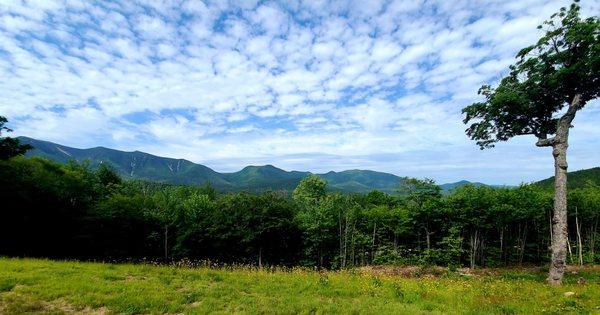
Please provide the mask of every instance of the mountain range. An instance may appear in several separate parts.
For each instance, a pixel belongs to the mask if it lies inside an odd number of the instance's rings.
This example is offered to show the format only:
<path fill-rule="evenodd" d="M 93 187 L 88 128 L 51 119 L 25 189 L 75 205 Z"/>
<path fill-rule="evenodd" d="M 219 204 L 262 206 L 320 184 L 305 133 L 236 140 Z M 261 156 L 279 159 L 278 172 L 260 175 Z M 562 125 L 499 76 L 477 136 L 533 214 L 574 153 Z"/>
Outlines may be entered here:
<path fill-rule="evenodd" d="M 229 173 L 219 173 L 206 166 L 183 159 L 176 159 L 157 156 L 140 151 L 128 152 L 102 147 L 83 149 L 74 148 L 46 141 L 39 140 L 27 137 L 18 137 L 22 143 L 29 144 L 35 148 L 27 152 L 26 156 L 36 156 L 63 163 L 73 160 L 81 162 L 87 160 L 94 166 L 103 163 L 109 163 L 123 178 L 148 180 L 174 184 L 197 185 L 209 182 L 215 189 L 223 191 L 238 191 L 242 190 L 259 191 L 270 189 L 292 191 L 302 179 L 311 172 L 293 171 L 286 171 L 271 165 L 257 166 L 248 166 L 237 172 Z M 396 193 L 403 178 L 392 174 L 367 170 L 347 170 L 339 172 L 332 171 L 317 175 L 326 180 L 330 189 L 334 191 L 349 192 L 367 192 L 373 190 L 378 190 L 392 194 Z M 464 180 L 440 185 L 443 191 L 447 191 L 465 184 L 485 185 Z"/>

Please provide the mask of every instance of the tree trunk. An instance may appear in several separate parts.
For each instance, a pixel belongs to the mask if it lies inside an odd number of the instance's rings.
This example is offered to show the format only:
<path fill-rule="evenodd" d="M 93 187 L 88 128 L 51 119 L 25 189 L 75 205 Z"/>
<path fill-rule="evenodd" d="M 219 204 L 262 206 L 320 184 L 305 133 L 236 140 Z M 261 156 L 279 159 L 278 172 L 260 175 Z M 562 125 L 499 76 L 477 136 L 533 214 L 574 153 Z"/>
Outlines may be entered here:
<path fill-rule="evenodd" d="M 340 266 L 342 269 L 344 264 L 343 259 L 344 261 L 343 254 L 343 240 L 342 223 L 342 219 L 341 212 L 338 212 L 338 222 L 339 232 L 338 236 L 339 240 L 339 256 Z"/>
<path fill-rule="evenodd" d="M 352 230 L 351 237 L 351 258 L 352 266 L 353 268 L 356 264 L 355 245 L 355 236 L 356 230 L 355 228 L 356 224 L 356 220 L 353 220 Z"/>
<path fill-rule="evenodd" d="M 346 214 L 345 222 L 344 227 L 344 242 L 343 249 L 344 247 L 342 263 L 342 268 L 345 268 L 347 263 L 347 258 L 348 252 L 347 254 L 348 238 L 348 215 Z"/>
<path fill-rule="evenodd" d="M 485 258 L 486 260 L 485 253 L 485 238 L 481 236 L 480 240 L 479 253 L 480 265 L 485 268 L 486 267 Z"/>
<path fill-rule="evenodd" d="M 499 238 L 500 240 L 500 261 L 503 261 L 504 253 L 504 227 L 503 227 L 500 232 Z"/>
<path fill-rule="evenodd" d="M 372 250 L 371 248 L 372 253 L 371 264 L 373 260 L 374 260 L 375 256 L 375 244 L 376 236 L 377 222 L 374 222 L 373 232 L 372 237 Z"/>
<path fill-rule="evenodd" d="M 168 258 L 168 226 L 165 226 L 164 237 L 164 255 L 166 261 Z"/>
<path fill-rule="evenodd" d="M 321 250 L 321 248 L 319 248 L 318 251 L 318 262 L 319 270 L 323 269 L 323 258 Z"/>
<path fill-rule="evenodd" d="M 595 223 L 590 229 L 589 235 L 588 238 L 590 254 L 591 258 L 592 256 L 592 262 L 595 256 L 595 244 L 597 231 L 598 223 L 598 217 L 595 218 Z"/>
<path fill-rule="evenodd" d="M 519 235 L 520 242 L 519 253 L 519 266 L 521 266 L 523 262 L 527 239 L 527 230 L 528 226 L 527 221 L 524 226 L 522 235 L 523 236 Z"/>
<path fill-rule="evenodd" d="M 558 120 L 556 133 L 554 137 L 550 139 L 539 139 L 536 145 L 541 147 L 552 146 L 552 152 L 555 163 L 555 177 L 554 210 L 552 222 L 551 261 L 547 283 L 555 285 L 561 285 L 566 265 L 566 248 L 568 235 L 567 226 L 567 156 L 569 129 L 576 113 L 581 107 L 580 99 L 581 95 L 576 94 L 568 108 L 567 112 Z"/>
<path fill-rule="evenodd" d="M 426 239 L 426 244 L 428 253 L 428 255 L 431 247 L 430 233 L 428 229 L 425 229 Z"/>
<path fill-rule="evenodd" d="M 580 229 L 580 225 L 578 219 L 577 207 L 575 208 L 576 214 L 575 221 L 576 225 L 576 229 L 578 245 L 578 255 L 579 265 L 582 266 L 583 264 L 583 254 L 582 241 Z"/>
<path fill-rule="evenodd" d="M 555 183 L 554 210 L 552 224 L 553 235 L 551 247 L 552 255 L 549 272 L 548 283 L 553 284 L 561 284 L 566 264 L 566 246 L 568 234 L 567 229 L 567 163 L 566 154 L 568 145 L 565 140 L 555 144 L 553 148 L 553 154 L 555 161 Z"/>
<path fill-rule="evenodd" d="M 478 248 L 478 230 L 476 230 L 471 234 L 470 239 L 470 253 L 469 257 L 470 263 L 470 269 L 474 269 L 475 268 L 476 256 Z"/>
<path fill-rule="evenodd" d="M 569 260 L 570 263 L 573 263 L 573 258 L 572 249 L 571 245 L 570 240 L 571 239 L 567 238 L 567 248 Z"/>
<path fill-rule="evenodd" d="M 259 250 L 258 265 L 261 270 L 262 268 L 262 245 L 261 247 L 260 245 Z"/>

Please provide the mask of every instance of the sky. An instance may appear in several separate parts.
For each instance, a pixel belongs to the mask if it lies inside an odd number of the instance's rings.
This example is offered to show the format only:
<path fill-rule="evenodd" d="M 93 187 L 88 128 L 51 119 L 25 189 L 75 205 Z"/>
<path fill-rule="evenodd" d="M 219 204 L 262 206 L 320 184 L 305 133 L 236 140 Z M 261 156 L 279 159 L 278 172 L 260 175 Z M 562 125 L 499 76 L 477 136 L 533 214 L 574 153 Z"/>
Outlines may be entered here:
<path fill-rule="evenodd" d="M 15 135 L 22 135 L 80 148 L 102 146 L 128 151 L 138 150 L 161 156 L 187 159 L 221 171 L 236 171 L 247 165 L 272 164 L 283 169 L 319 172 L 366 169 L 435 180 L 441 183 L 465 179 L 492 184 L 517 184 L 553 176 L 553 162 L 550 149 L 534 147 L 535 138 L 524 136 L 482 151 L 466 135 L 460 109 L 480 99 L 476 92 L 482 84 L 497 84 L 520 49 L 534 43 L 542 33 L 535 27 L 568 2 L 529 0 L 505 1 L 418 1 L 214 1 L 183 0 L 169 1 L 34 1 L 0 0 L 0 115 L 7 117 Z M 571 170 L 600 166 L 600 102 L 594 100 L 578 113 L 572 130 L 569 160 Z M 582 0 L 583 16 L 599 15 L 600 2 Z"/>

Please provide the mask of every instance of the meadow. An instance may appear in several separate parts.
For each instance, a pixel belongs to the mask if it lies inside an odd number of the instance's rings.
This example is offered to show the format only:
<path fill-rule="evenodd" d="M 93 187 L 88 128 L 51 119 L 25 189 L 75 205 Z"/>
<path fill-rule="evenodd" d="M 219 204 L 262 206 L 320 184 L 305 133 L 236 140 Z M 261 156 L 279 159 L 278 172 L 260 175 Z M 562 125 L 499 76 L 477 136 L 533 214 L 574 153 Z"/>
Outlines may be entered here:
<path fill-rule="evenodd" d="M 544 283 L 546 270 L 538 267 L 523 269 L 479 269 L 469 273 L 467 268 L 451 271 L 445 268 L 420 268 L 369 267 L 340 271 L 319 271 L 304 269 L 260 269 L 248 267 L 197 268 L 146 264 L 116 264 L 36 259 L 0 258 L 0 314 L 42 313 L 59 314 L 65 313 L 128 314 L 142 313 L 237 314 L 257 313 L 280 314 L 323 314 L 327 313 L 370 314 L 466 313 L 471 314 L 554 313 L 600 313 L 600 269 L 596 267 L 570 270 L 563 286 L 550 286 Z"/>

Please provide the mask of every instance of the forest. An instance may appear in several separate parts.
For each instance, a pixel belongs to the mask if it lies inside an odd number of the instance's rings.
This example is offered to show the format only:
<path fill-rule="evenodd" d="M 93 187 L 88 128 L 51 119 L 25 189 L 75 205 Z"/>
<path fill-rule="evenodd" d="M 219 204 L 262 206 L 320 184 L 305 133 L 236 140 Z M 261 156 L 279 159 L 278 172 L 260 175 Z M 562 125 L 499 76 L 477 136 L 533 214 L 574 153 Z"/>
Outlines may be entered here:
<path fill-rule="evenodd" d="M 398 186 L 398 194 L 392 195 L 377 191 L 364 194 L 344 194 L 328 191 L 327 182 L 315 175 L 308 175 L 292 192 L 279 191 L 220 193 L 207 184 L 200 186 L 178 186 L 138 180 L 123 180 L 107 163 L 94 167 L 88 163 L 59 164 L 40 158 L 15 157 L 0 160 L 0 198 L 2 205 L 0 213 L 0 255 L 110 261 L 149 261 L 162 262 L 185 261 L 191 263 L 215 265 L 236 264 L 261 266 L 301 266 L 332 269 L 341 269 L 374 264 L 407 265 L 439 265 L 452 267 L 492 267 L 545 264 L 549 259 L 550 233 L 553 190 L 532 184 L 511 188 L 461 186 L 444 195 L 432 180 L 405 178 Z M 591 183 L 581 188 L 569 190 L 568 264 L 592 264 L 600 262 L 600 249 L 597 241 L 600 215 L 600 187 Z"/>

